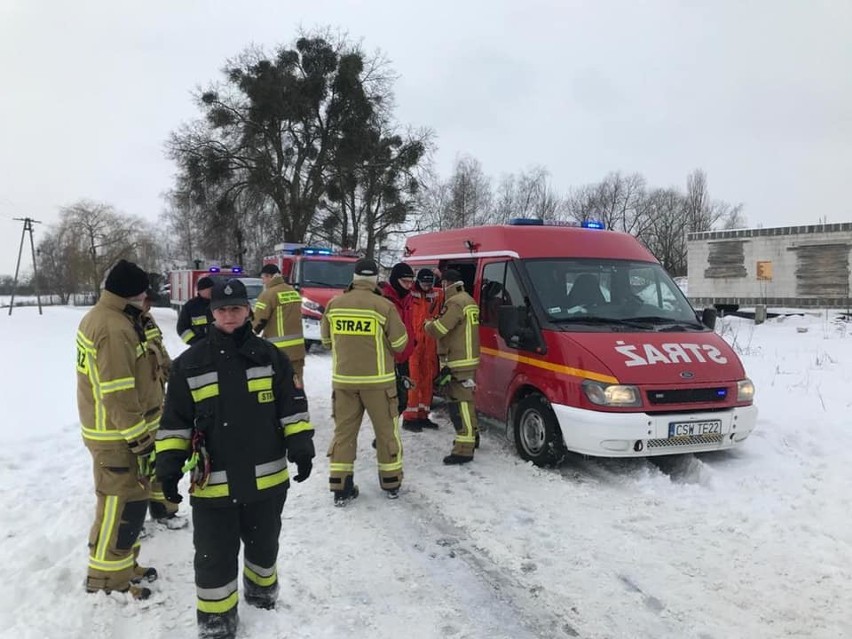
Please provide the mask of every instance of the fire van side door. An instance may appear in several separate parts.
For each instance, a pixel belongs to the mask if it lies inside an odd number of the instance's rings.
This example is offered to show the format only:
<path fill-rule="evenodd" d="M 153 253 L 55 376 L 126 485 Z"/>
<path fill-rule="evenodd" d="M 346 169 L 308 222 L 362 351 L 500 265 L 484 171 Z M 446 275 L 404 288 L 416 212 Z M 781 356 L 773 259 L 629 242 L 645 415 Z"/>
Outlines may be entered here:
<path fill-rule="evenodd" d="M 506 418 L 506 410 L 510 400 L 507 396 L 507 392 L 517 372 L 518 365 L 517 356 L 519 349 L 509 347 L 499 333 L 499 322 L 498 313 L 501 306 L 513 306 L 522 305 L 524 297 L 522 285 L 515 268 L 507 258 L 484 259 L 479 279 L 480 332 L 481 360 L 477 378 L 477 407 L 479 411 L 502 420 Z"/>

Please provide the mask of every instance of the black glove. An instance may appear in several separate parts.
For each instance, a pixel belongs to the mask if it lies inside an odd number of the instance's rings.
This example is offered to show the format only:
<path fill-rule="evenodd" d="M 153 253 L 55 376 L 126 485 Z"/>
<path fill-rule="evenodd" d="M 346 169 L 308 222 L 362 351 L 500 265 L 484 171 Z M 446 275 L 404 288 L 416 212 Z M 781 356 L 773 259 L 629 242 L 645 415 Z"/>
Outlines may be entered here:
<path fill-rule="evenodd" d="M 296 460 L 295 460 L 298 470 L 298 472 L 294 478 L 296 482 L 300 483 L 306 480 L 310 476 L 312 469 L 312 458 L 301 458 Z"/>
<path fill-rule="evenodd" d="M 440 388 L 446 385 L 451 381 L 452 377 L 452 372 L 448 366 L 443 366 L 433 381 L 435 387 Z"/>
<path fill-rule="evenodd" d="M 165 496 L 166 500 L 172 503 L 178 504 L 182 501 L 182 497 L 178 491 L 178 483 L 180 479 L 180 476 L 168 476 L 161 480 L 163 495 Z"/>

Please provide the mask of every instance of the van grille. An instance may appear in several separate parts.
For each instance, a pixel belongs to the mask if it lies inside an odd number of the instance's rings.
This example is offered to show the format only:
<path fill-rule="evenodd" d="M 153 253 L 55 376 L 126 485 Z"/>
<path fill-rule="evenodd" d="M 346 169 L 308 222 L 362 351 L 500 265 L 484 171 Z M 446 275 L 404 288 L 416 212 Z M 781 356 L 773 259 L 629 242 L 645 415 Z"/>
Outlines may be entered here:
<path fill-rule="evenodd" d="M 691 403 L 723 402 L 728 399 L 729 391 L 726 387 L 717 387 L 715 388 L 679 389 L 663 390 L 657 390 L 647 391 L 647 396 L 650 403 L 654 405 L 668 404 Z"/>
<path fill-rule="evenodd" d="M 647 442 L 647 448 L 675 448 L 683 446 L 703 445 L 712 444 L 719 444 L 722 440 L 722 434 L 716 433 L 710 434 L 662 439 L 649 439 Z"/>

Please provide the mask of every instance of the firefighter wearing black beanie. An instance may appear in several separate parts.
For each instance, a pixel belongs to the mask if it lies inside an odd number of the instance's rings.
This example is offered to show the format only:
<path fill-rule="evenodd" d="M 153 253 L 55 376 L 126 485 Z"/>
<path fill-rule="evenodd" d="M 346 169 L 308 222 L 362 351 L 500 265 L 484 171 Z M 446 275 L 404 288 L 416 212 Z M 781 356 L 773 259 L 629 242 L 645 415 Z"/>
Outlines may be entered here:
<path fill-rule="evenodd" d="M 124 298 L 130 298 L 135 297 L 145 292 L 149 286 L 149 279 L 147 273 L 133 262 L 122 259 L 112 268 L 106 278 L 104 286 L 105 290 Z"/>

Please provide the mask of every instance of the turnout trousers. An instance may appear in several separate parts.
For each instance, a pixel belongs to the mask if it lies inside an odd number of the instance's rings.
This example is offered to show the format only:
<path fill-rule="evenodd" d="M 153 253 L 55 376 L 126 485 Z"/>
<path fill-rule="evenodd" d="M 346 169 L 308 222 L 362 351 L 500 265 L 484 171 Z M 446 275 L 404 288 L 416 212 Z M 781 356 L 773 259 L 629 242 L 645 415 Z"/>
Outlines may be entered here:
<path fill-rule="evenodd" d="M 400 487 L 403 477 L 403 452 L 398 421 L 397 391 L 395 387 L 378 389 L 335 389 L 332 394 L 333 416 L 335 423 L 334 436 L 328 452 L 330 460 L 330 489 L 334 492 L 343 490 L 348 478 L 354 476 L 354 464 L 357 448 L 357 439 L 365 410 L 372 422 L 375 435 L 380 487 L 385 490 L 394 490 Z"/>
<path fill-rule="evenodd" d="M 127 590 L 135 573 L 140 545 L 138 541 L 148 507 L 150 491 L 147 481 L 139 476 L 136 456 L 125 445 L 123 449 L 119 448 L 102 450 L 92 449 L 94 481 L 97 500 L 96 515 L 88 539 L 89 556 L 86 587 L 90 591 L 100 590 L 121 591 Z"/>
<path fill-rule="evenodd" d="M 277 561 L 282 511 L 287 493 L 252 503 L 210 507 L 192 506 L 195 582 L 196 583 L 198 636 L 205 639 L 225 639 L 235 636 L 237 624 L 238 584 L 238 563 L 241 540 L 243 544 L 244 555 L 242 580 L 245 600 L 251 605 L 262 608 L 274 608 L 278 594 Z"/>
<path fill-rule="evenodd" d="M 446 391 L 448 412 L 456 433 L 453 443 L 452 454 L 465 457 L 473 458 L 478 426 L 474 403 L 474 388 L 463 384 L 473 382 L 472 376 L 468 379 L 458 379 L 454 377 L 450 382 Z"/>

